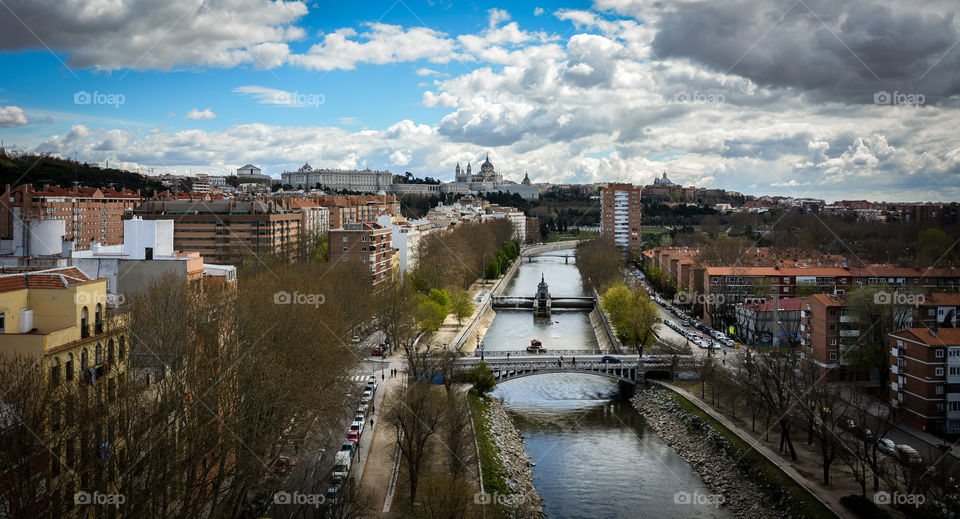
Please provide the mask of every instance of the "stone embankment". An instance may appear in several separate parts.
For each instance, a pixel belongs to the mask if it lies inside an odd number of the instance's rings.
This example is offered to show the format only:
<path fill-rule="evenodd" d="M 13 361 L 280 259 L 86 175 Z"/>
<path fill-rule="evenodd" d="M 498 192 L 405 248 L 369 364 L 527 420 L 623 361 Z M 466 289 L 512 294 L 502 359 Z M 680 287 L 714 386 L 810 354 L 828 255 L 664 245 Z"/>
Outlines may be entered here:
<path fill-rule="evenodd" d="M 645 389 L 632 398 L 631 403 L 645 419 L 649 426 L 688 463 L 710 488 L 713 494 L 722 496 L 723 507 L 736 517 L 745 519 L 780 518 L 785 516 L 783 501 L 777 502 L 758 488 L 743 471 L 749 465 L 736 458 L 732 458 L 728 453 L 729 441 L 697 416 L 687 413 L 657 389 Z M 691 427 L 698 430 L 696 435 L 691 432 Z"/>
<path fill-rule="evenodd" d="M 531 468 L 533 464 L 525 453 L 525 445 L 522 437 L 518 432 L 499 399 L 491 398 L 490 415 L 491 431 L 499 448 L 499 456 L 507 474 L 507 485 L 514 493 L 510 496 L 492 496 L 498 502 L 514 509 L 513 517 L 524 519 L 540 519 L 545 517 L 542 510 L 541 499 L 534 487 Z"/>

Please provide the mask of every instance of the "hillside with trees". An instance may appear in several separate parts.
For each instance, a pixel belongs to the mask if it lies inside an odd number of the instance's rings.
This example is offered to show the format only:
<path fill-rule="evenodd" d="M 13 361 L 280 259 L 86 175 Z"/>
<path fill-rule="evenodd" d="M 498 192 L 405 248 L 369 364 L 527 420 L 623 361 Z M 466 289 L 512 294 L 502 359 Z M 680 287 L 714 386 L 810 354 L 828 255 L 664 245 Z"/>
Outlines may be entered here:
<path fill-rule="evenodd" d="M 76 184 L 82 186 L 137 190 L 147 196 L 165 189 L 160 182 L 146 175 L 113 168 L 102 168 L 94 164 L 87 164 L 46 154 L 24 154 L 12 152 L 3 152 L 0 156 L 0 185 L 14 185 L 30 184 L 37 188 L 47 185 L 53 185 L 63 187 L 72 187 Z"/>

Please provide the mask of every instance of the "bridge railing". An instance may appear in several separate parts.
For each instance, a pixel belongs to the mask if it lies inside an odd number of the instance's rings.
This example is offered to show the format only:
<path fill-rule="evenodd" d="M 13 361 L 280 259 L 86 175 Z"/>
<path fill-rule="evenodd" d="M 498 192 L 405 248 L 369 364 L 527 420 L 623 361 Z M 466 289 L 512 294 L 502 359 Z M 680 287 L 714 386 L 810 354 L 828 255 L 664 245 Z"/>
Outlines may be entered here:
<path fill-rule="evenodd" d="M 532 356 L 536 355 L 551 356 L 555 356 L 596 355 L 601 355 L 609 353 L 603 350 L 597 349 L 589 349 L 577 350 L 573 349 L 567 350 L 558 350 L 552 349 L 547 352 L 539 354 L 528 352 L 525 350 L 506 350 L 486 351 L 482 352 L 484 357 L 497 358 L 511 356 Z M 477 357 L 481 357 L 481 352 L 477 349 L 472 356 Z"/>

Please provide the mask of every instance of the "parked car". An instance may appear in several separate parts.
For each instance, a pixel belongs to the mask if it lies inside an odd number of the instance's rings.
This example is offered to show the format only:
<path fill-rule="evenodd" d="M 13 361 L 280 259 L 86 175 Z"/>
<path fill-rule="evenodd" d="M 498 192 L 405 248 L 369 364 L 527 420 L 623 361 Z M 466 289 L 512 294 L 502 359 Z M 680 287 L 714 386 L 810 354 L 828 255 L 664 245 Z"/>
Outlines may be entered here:
<path fill-rule="evenodd" d="M 362 403 L 358 408 L 358 413 L 366 413 L 369 407 L 370 406 L 366 403 Z"/>
<path fill-rule="evenodd" d="M 895 447 L 895 455 L 903 464 L 912 465 L 923 463 L 923 457 L 912 446 L 904 444 L 900 444 Z"/>
<path fill-rule="evenodd" d="M 346 478 L 349 474 L 352 463 L 352 453 L 340 451 L 336 454 L 332 471 L 332 478 Z"/>
<path fill-rule="evenodd" d="M 601 363 L 621 363 L 621 360 L 612 356 L 608 355 L 604 355 L 600 360 Z"/>
<path fill-rule="evenodd" d="M 341 443 L 341 448 L 340 452 L 347 452 L 353 455 L 356 450 L 356 443 L 349 441 L 345 441 Z"/>
<path fill-rule="evenodd" d="M 690 325 L 690 321 L 689 320 L 685 320 L 682 322 L 682 326 L 687 327 L 691 326 Z"/>
<path fill-rule="evenodd" d="M 887 438 L 882 438 L 877 442 L 878 450 L 888 455 L 893 456 L 896 454 L 896 444 L 891 440 Z"/>
<path fill-rule="evenodd" d="M 340 486 L 333 486 L 328 489 L 325 495 L 325 503 L 332 506 L 337 504 L 340 497 Z"/>
<path fill-rule="evenodd" d="M 349 431 L 347 435 L 347 440 L 356 444 L 359 442 L 359 434 L 355 431 Z"/>
<path fill-rule="evenodd" d="M 364 391 L 363 396 L 363 401 L 368 402 L 371 400 L 373 394 L 372 390 L 368 388 Z"/>
<path fill-rule="evenodd" d="M 351 423 L 350 430 L 353 431 L 357 431 L 358 435 L 362 435 L 364 427 L 365 421 L 361 420 L 359 421 L 355 421 Z"/>
<path fill-rule="evenodd" d="M 643 360 L 647 362 L 658 362 L 662 360 L 661 358 L 654 355 L 648 355 L 643 357 Z"/>
<path fill-rule="evenodd" d="M 374 348 L 373 348 L 371 352 L 371 356 L 381 356 L 381 349 L 378 347 Z"/>
<path fill-rule="evenodd" d="M 290 469 L 295 465 L 295 461 L 288 457 L 282 456 L 273 460 L 269 465 L 269 466 L 273 473 L 279 476 L 283 476 L 287 474 Z"/>
<path fill-rule="evenodd" d="M 357 343 L 359 343 L 361 340 L 359 335 L 356 335 L 352 337 L 352 342 Z"/>

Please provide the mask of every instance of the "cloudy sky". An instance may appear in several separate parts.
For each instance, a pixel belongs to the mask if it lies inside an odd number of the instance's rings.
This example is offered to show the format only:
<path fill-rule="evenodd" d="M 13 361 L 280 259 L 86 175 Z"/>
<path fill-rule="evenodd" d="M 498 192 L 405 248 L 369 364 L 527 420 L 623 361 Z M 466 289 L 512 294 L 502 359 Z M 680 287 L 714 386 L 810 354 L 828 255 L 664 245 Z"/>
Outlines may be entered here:
<path fill-rule="evenodd" d="M 624 181 L 644 184 L 665 170 L 674 182 L 760 194 L 889 200 L 960 200 L 960 4 L 954 1 L 810 0 L 596 0 L 592 2 L 456 2 L 445 0 L 334 2 L 243 0 L 0 0 L 0 135 L 8 149 L 47 152 L 144 171 L 228 173 L 249 161 L 274 177 L 307 161 L 315 167 L 366 167 L 452 179 L 455 163 L 480 162 L 486 153 L 505 176 L 518 182 L 527 171 L 534 181 L 569 182 Z"/>

